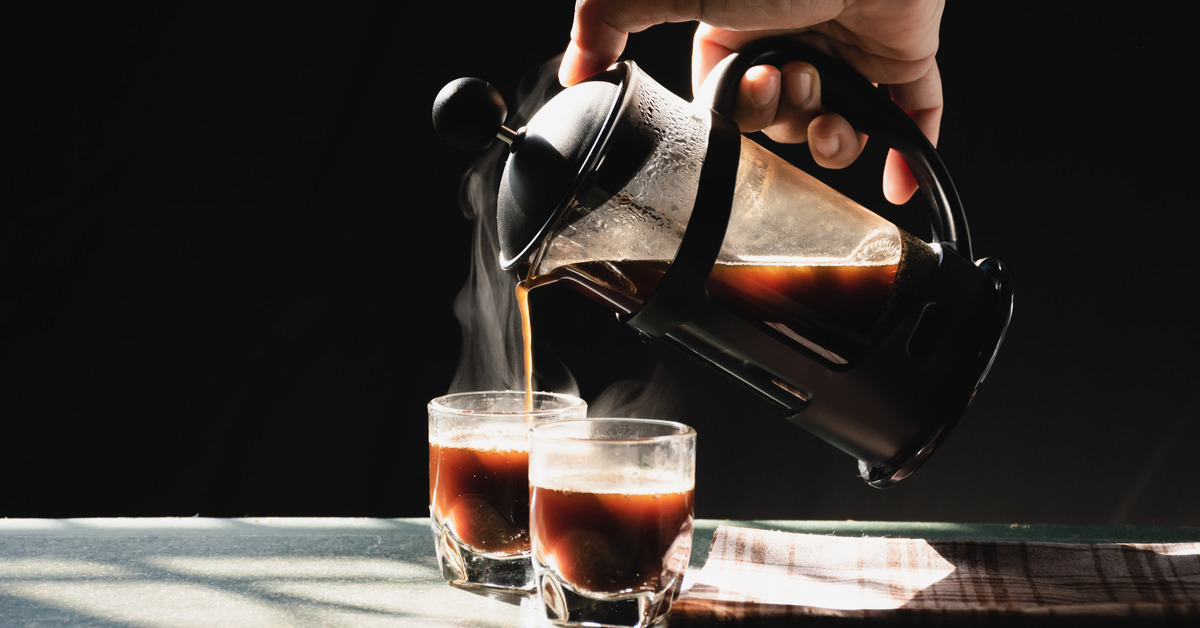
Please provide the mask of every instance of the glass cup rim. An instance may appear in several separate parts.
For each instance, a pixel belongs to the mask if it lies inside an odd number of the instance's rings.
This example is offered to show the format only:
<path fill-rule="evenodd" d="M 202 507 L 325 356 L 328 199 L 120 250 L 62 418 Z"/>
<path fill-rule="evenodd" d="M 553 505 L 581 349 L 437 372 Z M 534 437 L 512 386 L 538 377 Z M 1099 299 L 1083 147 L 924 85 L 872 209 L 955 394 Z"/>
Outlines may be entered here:
<path fill-rule="evenodd" d="M 455 414 L 467 416 L 510 416 L 533 417 L 557 414 L 587 406 L 586 402 L 578 396 L 566 393 L 546 391 L 533 391 L 532 396 L 536 398 L 560 400 L 563 404 L 553 407 L 528 410 L 524 408 L 518 410 L 470 409 L 453 406 L 455 400 L 489 396 L 518 397 L 524 399 L 528 393 L 523 390 L 480 390 L 450 393 L 436 397 L 428 402 L 428 411 L 444 414 Z"/>
<path fill-rule="evenodd" d="M 645 443 L 662 442 L 696 437 L 696 430 L 690 426 L 678 421 L 662 419 L 611 417 L 585 417 L 555 420 L 535 425 L 531 428 L 530 440 L 561 442 L 614 444 L 629 443 Z M 604 422 L 618 422 L 645 425 L 654 425 L 671 428 L 673 432 L 646 436 L 610 437 L 559 435 L 553 433 L 573 424 L 590 423 L 601 423 Z"/>

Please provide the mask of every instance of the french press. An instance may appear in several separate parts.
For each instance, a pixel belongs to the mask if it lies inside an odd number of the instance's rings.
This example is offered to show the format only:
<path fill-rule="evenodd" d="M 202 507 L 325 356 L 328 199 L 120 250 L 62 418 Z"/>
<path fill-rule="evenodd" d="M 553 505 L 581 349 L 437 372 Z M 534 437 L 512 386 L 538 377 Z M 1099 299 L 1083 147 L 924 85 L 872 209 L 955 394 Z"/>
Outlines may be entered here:
<path fill-rule="evenodd" d="M 615 312 L 621 320 L 647 336 L 669 342 L 731 376 L 777 406 L 788 419 L 859 460 L 859 475 L 872 486 L 886 487 L 904 479 L 920 466 L 964 413 L 1002 343 L 1012 311 L 1011 278 L 1007 266 L 992 258 L 974 261 L 962 206 L 943 163 L 921 131 L 884 93 L 838 61 L 792 40 L 766 40 L 730 56 L 718 68 L 711 94 L 689 103 L 668 91 L 628 60 L 555 95 L 519 130 L 504 127 L 507 108 L 495 88 L 478 79 L 460 79 L 444 87 L 434 105 L 434 123 L 445 140 L 464 149 L 486 149 L 498 136 L 511 146 L 496 194 L 500 264 L 529 281 L 565 281 Z M 731 119 L 738 81 L 748 68 L 761 64 L 783 65 L 796 59 L 812 63 L 821 75 L 823 104 L 876 141 L 883 141 L 904 156 L 930 208 L 932 243 L 911 235 L 742 135 Z"/>

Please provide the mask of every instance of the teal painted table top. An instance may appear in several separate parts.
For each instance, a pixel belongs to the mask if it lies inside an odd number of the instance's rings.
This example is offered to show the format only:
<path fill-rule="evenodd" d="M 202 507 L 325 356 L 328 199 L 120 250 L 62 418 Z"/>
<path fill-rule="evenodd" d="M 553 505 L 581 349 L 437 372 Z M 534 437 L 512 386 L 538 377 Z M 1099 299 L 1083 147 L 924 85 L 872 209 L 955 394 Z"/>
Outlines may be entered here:
<path fill-rule="evenodd" d="M 438 575 L 429 525 L 425 518 L 380 519 L 338 518 L 119 518 L 111 519 L 0 519 L 0 625 L 39 626 L 464 626 L 510 626 L 531 624 L 530 606 L 489 599 L 445 585 Z M 1153 542 L 1200 541 L 1200 528 L 1146 528 L 840 521 L 735 521 L 698 520 L 689 575 L 703 565 L 714 530 L 723 525 L 845 536 L 882 536 L 951 540 L 1089 542 L 1130 541 Z"/>

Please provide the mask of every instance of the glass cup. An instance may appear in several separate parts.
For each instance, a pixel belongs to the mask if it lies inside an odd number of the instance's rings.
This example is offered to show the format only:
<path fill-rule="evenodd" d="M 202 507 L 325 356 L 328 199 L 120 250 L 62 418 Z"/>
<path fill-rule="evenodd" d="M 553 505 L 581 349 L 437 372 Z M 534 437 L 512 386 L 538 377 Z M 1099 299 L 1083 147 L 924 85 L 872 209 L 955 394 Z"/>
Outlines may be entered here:
<path fill-rule="evenodd" d="M 561 625 L 620 626 L 647 626 L 666 616 L 679 593 L 690 555 L 693 524 L 696 432 L 688 426 L 677 422 L 642 419 L 609 419 L 599 418 L 545 423 L 535 426 L 530 437 L 531 532 L 534 570 L 540 607 L 548 620 Z"/>
<path fill-rule="evenodd" d="M 528 434 L 531 427 L 546 421 L 586 417 L 586 402 L 576 397 L 559 393 L 535 392 L 529 398 L 524 391 L 481 391 L 451 394 L 431 400 L 428 405 L 430 468 L 430 510 L 436 550 L 443 578 L 452 585 L 497 597 L 532 593 L 534 584 L 530 555 L 528 459 Z"/>

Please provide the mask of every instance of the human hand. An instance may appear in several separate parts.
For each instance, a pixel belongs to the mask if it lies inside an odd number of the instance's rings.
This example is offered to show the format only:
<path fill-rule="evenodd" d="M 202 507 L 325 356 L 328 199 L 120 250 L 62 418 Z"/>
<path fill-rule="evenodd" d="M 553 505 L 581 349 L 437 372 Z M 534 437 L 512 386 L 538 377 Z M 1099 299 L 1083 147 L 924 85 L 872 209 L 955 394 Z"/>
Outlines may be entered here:
<path fill-rule="evenodd" d="M 674 0 L 578 0 L 570 42 L 559 70 L 560 83 L 570 86 L 607 68 L 618 59 L 630 34 L 660 23 L 700 21 L 693 43 L 692 78 L 696 91 L 717 63 L 755 39 L 789 35 L 844 61 L 870 81 L 889 85 L 892 100 L 905 110 L 931 142 L 936 145 L 943 106 L 941 83 L 935 59 L 944 0 L 861 0 L 857 3 L 804 0 L 783 3 L 698 1 L 684 4 Z M 798 62 L 779 67 L 761 66 L 749 69 L 742 78 L 734 118 L 743 132 L 762 131 L 775 142 L 808 142 L 816 164 L 837 169 L 851 164 L 861 153 L 867 139 L 838 114 L 821 112 L 820 77 L 810 64 Z M 890 150 L 884 166 L 883 187 L 885 198 L 894 203 L 904 203 L 918 187 L 901 156 Z"/>

